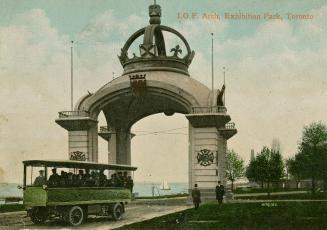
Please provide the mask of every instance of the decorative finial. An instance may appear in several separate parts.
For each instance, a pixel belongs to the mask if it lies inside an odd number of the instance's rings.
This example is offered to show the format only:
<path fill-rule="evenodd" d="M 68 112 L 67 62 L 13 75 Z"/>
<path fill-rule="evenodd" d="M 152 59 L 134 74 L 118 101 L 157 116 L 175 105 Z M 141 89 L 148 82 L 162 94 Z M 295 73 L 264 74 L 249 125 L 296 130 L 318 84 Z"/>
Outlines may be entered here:
<path fill-rule="evenodd" d="M 149 19 L 150 24 L 160 24 L 161 22 L 160 18 L 161 16 L 161 9 L 160 5 L 157 5 L 155 0 L 154 1 L 154 5 L 150 5 L 149 7 L 149 11 L 150 21 Z"/>

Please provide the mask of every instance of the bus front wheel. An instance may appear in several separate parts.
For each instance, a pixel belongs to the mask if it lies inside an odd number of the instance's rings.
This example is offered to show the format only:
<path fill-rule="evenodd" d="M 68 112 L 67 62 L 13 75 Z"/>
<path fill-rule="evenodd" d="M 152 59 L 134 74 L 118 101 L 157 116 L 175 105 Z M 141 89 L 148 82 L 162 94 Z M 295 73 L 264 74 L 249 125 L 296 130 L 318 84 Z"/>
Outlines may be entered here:
<path fill-rule="evenodd" d="M 118 203 L 115 203 L 112 207 L 112 211 L 111 211 L 113 219 L 116 220 L 116 221 L 121 219 L 124 212 L 124 208 L 123 208 L 122 204 Z"/>
<path fill-rule="evenodd" d="M 67 215 L 68 216 L 64 219 L 67 219 L 68 223 L 73 226 L 77 226 L 81 224 L 83 222 L 84 218 L 84 214 L 83 209 L 79 206 L 73 206 L 68 210 Z"/>
<path fill-rule="evenodd" d="M 48 216 L 47 215 L 47 210 L 44 208 L 38 207 L 36 207 L 32 209 L 30 215 L 31 221 L 35 224 L 41 224 L 45 223 L 45 220 L 46 222 Z"/>

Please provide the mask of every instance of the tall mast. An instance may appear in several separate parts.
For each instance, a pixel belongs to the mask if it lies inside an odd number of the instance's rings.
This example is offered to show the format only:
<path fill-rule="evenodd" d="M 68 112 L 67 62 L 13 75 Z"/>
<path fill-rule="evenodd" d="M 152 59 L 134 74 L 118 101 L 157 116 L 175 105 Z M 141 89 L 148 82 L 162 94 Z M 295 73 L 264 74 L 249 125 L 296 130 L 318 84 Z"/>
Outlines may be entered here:
<path fill-rule="evenodd" d="M 211 33 L 211 36 L 212 40 L 211 38 L 212 43 L 211 46 L 212 44 L 211 49 L 212 49 L 211 52 L 212 50 L 211 61 L 212 61 L 211 66 L 212 64 L 211 68 L 212 66 L 211 70 L 212 80 L 211 78 L 212 82 L 211 81 L 212 85 L 212 105 L 213 107 L 215 103 L 214 102 L 214 72 L 213 57 L 213 35 L 215 34 Z"/>
<path fill-rule="evenodd" d="M 73 45 L 74 41 L 71 41 L 71 111 L 73 111 Z"/>
<path fill-rule="evenodd" d="M 224 86 L 226 87 L 225 82 L 225 72 L 226 68 L 224 66 L 223 68 L 223 82 Z M 225 102 L 226 88 L 225 88 L 224 95 L 223 93 L 224 99 L 223 97 L 224 102 L 224 106 L 226 106 Z"/>

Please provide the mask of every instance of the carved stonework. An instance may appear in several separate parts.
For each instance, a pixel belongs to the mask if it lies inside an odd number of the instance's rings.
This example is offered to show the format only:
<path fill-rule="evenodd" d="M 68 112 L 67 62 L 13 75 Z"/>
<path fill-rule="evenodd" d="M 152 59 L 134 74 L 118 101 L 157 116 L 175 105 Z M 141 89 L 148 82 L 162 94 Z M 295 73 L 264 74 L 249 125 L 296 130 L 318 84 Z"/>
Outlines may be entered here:
<path fill-rule="evenodd" d="M 173 52 L 173 56 L 177 58 L 179 53 L 182 54 L 182 50 L 181 50 L 179 45 L 176 45 L 176 47 L 171 49 L 170 52 Z"/>
<path fill-rule="evenodd" d="M 153 57 L 157 55 L 156 53 L 156 49 L 155 45 L 151 44 L 150 45 L 148 44 L 144 44 L 140 45 L 140 53 L 141 57 Z"/>
<path fill-rule="evenodd" d="M 81 161 L 86 161 L 86 154 L 80 151 L 74 151 L 76 152 L 71 152 L 70 155 L 70 160 Z"/>
<path fill-rule="evenodd" d="M 141 96 L 145 93 L 146 89 L 146 74 L 134 74 L 136 75 L 131 75 L 129 76 L 132 90 L 133 94 L 137 97 Z"/>
<path fill-rule="evenodd" d="M 202 149 L 202 151 L 201 149 L 199 153 L 198 151 L 197 157 L 198 163 L 203 166 L 207 166 L 211 165 L 214 161 L 214 153 L 211 151 L 207 149 Z"/>
<path fill-rule="evenodd" d="M 129 60 L 127 50 L 125 49 L 121 49 L 121 54 L 122 55 L 118 56 L 120 61 L 122 65 Z"/>

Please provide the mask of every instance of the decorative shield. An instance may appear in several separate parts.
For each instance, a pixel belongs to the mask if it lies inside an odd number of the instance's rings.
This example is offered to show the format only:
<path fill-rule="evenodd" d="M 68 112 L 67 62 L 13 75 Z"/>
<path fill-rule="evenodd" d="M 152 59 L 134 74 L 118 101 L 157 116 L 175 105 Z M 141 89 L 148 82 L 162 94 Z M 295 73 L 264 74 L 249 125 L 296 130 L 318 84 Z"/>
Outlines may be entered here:
<path fill-rule="evenodd" d="M 214 160 L 214 153 L 211 151 L 207 149 L 202 149 L 202 151 L 201 149 L 199 153 L 198 151 L 197 157 L 198 163 L 203 166 L 208 166 L 212 164 Z"/>
<path fill-rule="evenodd" d="M 81 161 L 86 161 L 86 157 L 85 153 L 84 153 L 80 151 L 74 151 L 76 152 L 71 152 L 70 155 L 70 160 Z"/>
<path fill-rule="evenodd" d="M 137 74 L 135 75 L 130 75 L 130 81 L 133 94 L 137 97 L 141 96 L 145 93 L 146 89 L 146 77 L 145 79 L 146 74 Z"/>

